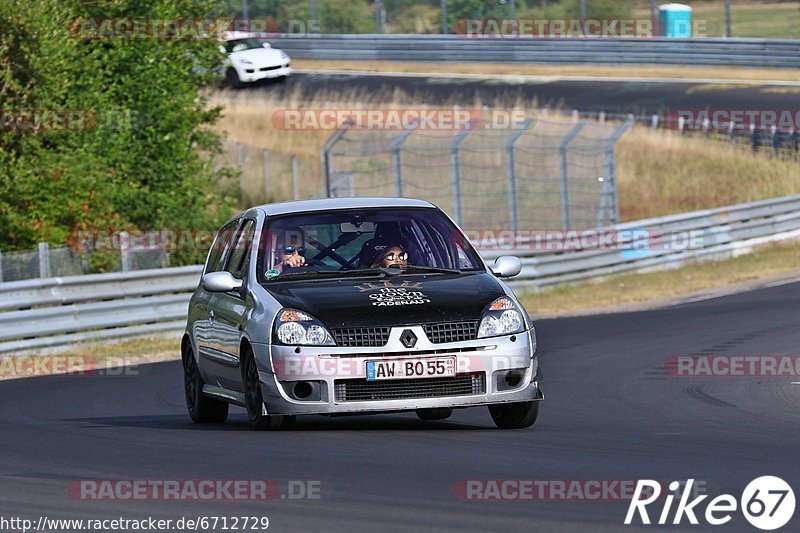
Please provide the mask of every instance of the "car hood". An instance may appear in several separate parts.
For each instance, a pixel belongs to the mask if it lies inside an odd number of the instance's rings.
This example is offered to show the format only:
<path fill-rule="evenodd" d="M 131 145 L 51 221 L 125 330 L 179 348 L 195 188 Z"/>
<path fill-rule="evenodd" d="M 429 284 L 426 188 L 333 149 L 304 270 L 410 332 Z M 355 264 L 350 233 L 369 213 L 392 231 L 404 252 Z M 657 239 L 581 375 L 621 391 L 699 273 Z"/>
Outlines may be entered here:
<path fill-rule="evenodd" d="M 258 49 L 249 49 L 231 53 L 230 56 L 233 61 L 247 60 L 256 65 L 271 64 L 275 63 L 275 64 L 284 62 L 282 55 L 280 50 L 271 48 L 262 48 Z"/>
<path fill-rule="evenodd" d="M 388 278 L 368 278 L 267 283 L 265 287 L 283 306 L 302 310 L 311 314 L 323 322 L 328 328 L 413 325 L 427 323 L 449 322 L 479 320 L 485 307 L 495 299 L 505 294 L 500 284 L 494 276 L 486 272 L 461 274 L 407 275 Z"/>

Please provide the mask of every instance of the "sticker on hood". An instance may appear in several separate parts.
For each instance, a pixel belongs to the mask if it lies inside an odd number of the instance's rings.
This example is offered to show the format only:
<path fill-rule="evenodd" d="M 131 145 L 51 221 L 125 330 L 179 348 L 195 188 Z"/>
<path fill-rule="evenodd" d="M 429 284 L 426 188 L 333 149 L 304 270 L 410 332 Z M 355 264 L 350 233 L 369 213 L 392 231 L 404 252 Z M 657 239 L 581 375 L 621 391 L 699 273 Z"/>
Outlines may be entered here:
<path fill-rule="evenodd" d="M 422 283 L 414 283 L 405 281 L 400 285 L 395 285 L 390 281 L 385 281 L 381 283 L 365 283 L 356 287 L 361 292 L 371 292 L 368 296 L 373 306 L 386 306 L 419 305 L 432 302 L 423 292 L 416 290 L 409 290 L 420 288 Z"/>

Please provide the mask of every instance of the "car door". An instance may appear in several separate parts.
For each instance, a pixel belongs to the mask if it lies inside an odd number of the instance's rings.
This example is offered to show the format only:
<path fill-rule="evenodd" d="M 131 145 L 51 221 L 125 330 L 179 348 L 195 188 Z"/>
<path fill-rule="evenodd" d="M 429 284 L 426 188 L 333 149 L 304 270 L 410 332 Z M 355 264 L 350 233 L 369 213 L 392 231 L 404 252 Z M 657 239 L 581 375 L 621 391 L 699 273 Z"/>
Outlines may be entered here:
<path fill-rule="evenodd" d="M 193 299 L 192 308 L 192 314 L 195 318 L 192 324 L 194 338 L 199 356 L 198 366 L 203 377 L 206 382 L 215 384 L 217 380 L 214 374 L 216 368 L 208 362 L 213 360 L 217 344 L 211 328 L 214 318 L 211 308 L 211 302 L 213 294 L 203 289 L 201 284 Z M 226 261 L 231 252 L 233 239 L 240 223 L 238 219 L 224 226 L 216 235 L 207 259 L 203 274 L 221 271 L 225 268 Z"/>
<path fill-rule="evenodd" d="M 234 278 L 243 280 L 245 290 L 214 294 L 211 299 L 211 308 L 214 313 L 214 319 L 211 327 L 215 341 L 215 363 L 221 386 L 233 390 L 242 391 L 241 373 L 239 363 L 241 335 L 244 317 L 247 311 L 246 294 L 247 273 L 255 231 L 256 220 L 244 219 L 235 237 L 233 246 L 225 264 L 225 270 L 231 273 Z"/>

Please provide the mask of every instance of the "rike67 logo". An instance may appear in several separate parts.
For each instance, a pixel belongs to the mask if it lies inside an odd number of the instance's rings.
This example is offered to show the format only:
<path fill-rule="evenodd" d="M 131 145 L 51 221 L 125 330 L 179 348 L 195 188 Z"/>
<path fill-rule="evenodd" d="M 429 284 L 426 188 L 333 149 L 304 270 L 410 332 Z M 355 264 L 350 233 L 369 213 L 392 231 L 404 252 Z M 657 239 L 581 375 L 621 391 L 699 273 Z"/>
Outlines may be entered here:
<path fill-rule="evenodd" d="M 783 479 L 773 476 L 762 476 L 751 481 L 744 490 L 739 500 L 729 494 L 718 495 L 706 503 L 705 512 L 700 512 L 701 504 L 709 495 L 699 495 L 690 501 L 694 479 L 689 479 L 681 491 L 682 483 L 676 481 L 671 482 L 656 523 L 662 525 L 669 523 L 678 526 L 685 517 L 690 524 L 698 525 L 698 514 L 710 525 L 722 525 L 731 521 L 738 508 L 751 525 L 762 530 L 775 530 L 787 524 L 792 518 L 795 508 L 795 496 L 791 487 Z M 662 485 L 656 480 L 638 480 L 624 523 L 628 525 L 632 524 L 637 513 L 642 524 L 649 525 L 651 521 L 647 507 L 662 497 Z M 677 495 L 679 500 L 673 515 L 672 506 Z"/>

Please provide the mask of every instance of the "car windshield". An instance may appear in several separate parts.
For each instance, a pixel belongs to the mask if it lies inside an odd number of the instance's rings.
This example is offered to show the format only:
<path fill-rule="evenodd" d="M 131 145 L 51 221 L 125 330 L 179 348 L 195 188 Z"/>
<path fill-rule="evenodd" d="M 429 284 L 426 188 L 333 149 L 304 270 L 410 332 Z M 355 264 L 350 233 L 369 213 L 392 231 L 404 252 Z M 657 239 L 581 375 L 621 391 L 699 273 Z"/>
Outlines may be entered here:
<path fill-rule="evenodd" d="M 258 49 L 263 48 L 263 43 L 255 39 L 238 39 L 234 40 L 230 40 L 225 42 L 225 47 L 228 53 L 237 52 L 246 50 L 251 49 Z"/>
<path fill-rule="evenodd" d="M 390 273 L 405 274 L 424 274 L 482 270 L 485 268 L 479 256 L 460 230 L 439 210 L 428 208 L 383 208 L 353 211 L 317 212 L 279 217 L 266 224 L 262 233 L 258 263 L 259 282 L 264 283 L 280 280 L 341 277 Z"/>

